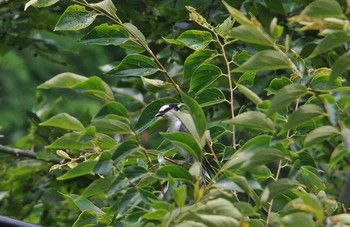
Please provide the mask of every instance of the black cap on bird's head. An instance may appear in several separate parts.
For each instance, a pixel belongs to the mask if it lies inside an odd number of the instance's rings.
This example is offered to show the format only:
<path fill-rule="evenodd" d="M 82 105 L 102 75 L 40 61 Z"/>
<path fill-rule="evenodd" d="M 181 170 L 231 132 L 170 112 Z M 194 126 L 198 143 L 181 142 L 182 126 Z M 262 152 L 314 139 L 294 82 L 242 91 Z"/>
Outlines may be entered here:
<path fill-rule="evenodd" d="M 172 110 L 175 111 L 180 111 L 180 104 L 167 104 L 165 105 L 164 105 L 160 108 L 158 112 L 155 116 L 156 117 L 160 117 Z"/>

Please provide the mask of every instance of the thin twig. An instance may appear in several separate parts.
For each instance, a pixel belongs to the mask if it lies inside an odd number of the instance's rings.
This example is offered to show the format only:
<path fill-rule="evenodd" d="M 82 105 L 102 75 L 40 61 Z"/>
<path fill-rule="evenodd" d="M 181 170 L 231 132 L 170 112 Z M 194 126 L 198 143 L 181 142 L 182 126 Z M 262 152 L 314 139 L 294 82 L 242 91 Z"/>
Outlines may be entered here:
<path fill-rule="evenodd" d="M 230 104 L 231 118 L 232 120 L 235 116 L 234 111 L 234 104 L 233 83 L 231 75 L 230 61 L 228 59 L 225 51 L 224 44 L 222 44 L 218 35 L 214 32 L 217 41 L 221 49 L 222 55 L 223 56 L 226 67 L 227 75 L 229 83 L 230 99 Z M 236 126 L 232 125 L 232 144 L 233 148 L 236 148 L 236 142 L 235 127 Z"/>
<path fill-rule="evenodd" d="M 58 164 L 62 161 L 61 160 L 57 159 L 54 159 L 46 160 L 38 158 L 33 151 L 29 150 L 25 150 L 16 148 L 9 147 L 2 145 L 0 145 L 0 152 L 3 153 L 9 154 L 18 157 L 26 157 L 31 159 L 35 159 L 43 161 L 51 162 L 52 163 Z"/>
<path fill-rule="evenodd" d="M 97 8 L 93 7 L 88 3 L 84 2 L 81 2 L 77 0 L 71 0 L 76 3 L 90 8 L 104 15 L 112 21 L 121 26 L 135 39 L 138 43 L 139 44 L 143 47 L 150 57 L 152 57 L 157 65 L 161 70 L 167 77 L 172 84 L 177 93 L 180 93 L 180 90 L 178 86 L 171 76 L 170 74 L 152 51 L 148 46 L 149 45 L 139 38 L 137 34 L 122 23 L 122 21 L 115 15 L 111 15 Z"/>
<path fill-rule="evenodd" d="M 268 227 L 269 225 L 270 220 L 272 212 L 272 209 L 274 201 L 272 198 L 269 204 L 269 207 L 266 220 L 266 225 L 264 226 Z M 282 168 L 282 160 L 279 160 L 279 162 L 275 178 L 274 179 L 276 182 L 279 178 L 280 172 Z"/>
<path fill-rule="evenodd" d="M 219 161 L 217 157 L 213 148 L 210 140 L 206 138 L 206 142 L 209 149 L 211 153 L 215 160 L 216 161 L 218 162 Z"/>

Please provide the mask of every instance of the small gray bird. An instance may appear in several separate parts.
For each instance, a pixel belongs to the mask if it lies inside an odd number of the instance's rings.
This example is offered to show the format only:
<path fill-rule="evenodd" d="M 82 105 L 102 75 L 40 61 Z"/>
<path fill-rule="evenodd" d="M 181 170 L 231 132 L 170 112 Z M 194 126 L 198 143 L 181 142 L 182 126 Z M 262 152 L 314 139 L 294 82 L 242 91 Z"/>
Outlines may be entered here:
<path fill-rule="evenodd" d="M 168 120 L 169 124 L 169 131 L 172 132 L 185 132 L 191 134 L 184 124 L 179 118 L 178 112 L 180 112 L 180 110 L 181 104 L 166 104 L 161 107 L 155 117 L 162 117 Z M 201 174 L 204 180 L 206 173 L 213 176 L 213 170 L 204 155 L 202 156 L 202 160 L 197 160 L 202 163 L 202 167 Z M 194 160 L 193 156 L 183 149 L 181 148 L 176 146 L 176 147 L 180 154 L 184 157 L 186 162 L 193 162 Z"/>
<path fill-rule="evenodd" d="M 166 104 L 161 107 L 155 117 L 162 117 L 168 120 L 169 124 L 169 131 L 172 132 L 187 132 L 188 134 L 188 130 L 181 121 L 175 114 L 175 112 L 179 112 L 180 110 L 180 104 Z M 183 149 L 179 147 L 177 147 L 178 150 L 180 154 L 184 157 L 186 162 L 191 162 L 193 161 L 193 157 L 188 152 Z"/>

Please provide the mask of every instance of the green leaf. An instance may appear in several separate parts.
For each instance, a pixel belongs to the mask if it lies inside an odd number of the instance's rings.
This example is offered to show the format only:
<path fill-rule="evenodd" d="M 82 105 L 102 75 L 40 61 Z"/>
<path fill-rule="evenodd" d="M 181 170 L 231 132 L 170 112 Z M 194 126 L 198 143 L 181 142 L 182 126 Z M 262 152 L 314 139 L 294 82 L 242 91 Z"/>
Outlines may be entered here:
<path fill-rule="evenodd" d="M 173 144 L 178 146 L 182 148 L 188 152 L 193 156 L 194 156 L 196 160 L 201 160 L 201 148 L 196 141 L 190 134 L 182 132 L 177 132 L 175 133 L 161 133 L 162 136 L 166 139 L 173 143 Z"/>
<path fill-rule="evenodd" d="M 346 43 L 350 41 L 350 35 L 349 35 L 344 31 L 336 31 L 332 33 L 325 36 L 325 38 L 320 41 L 314 50 L 308 58 L 313 58 L 321 54 L 333 49 Z"/>
<path fill-rule="evenodd" d="M 350 129 L 345 126 L 342 126 L 341 128 L 341 132 L 343 139 L 344 146 L 346 150 L 350 153 Z"/>
<path fill-rule="evenodd" d="M 110 160 L 106 160 L 104 161 L 100 160 L 96 165 L 94 169 L 94 173 L 100 176 L 109 176 L 107 175 L 111 174 L 113 166 L 113 162 Z M 108 156 L 110 157 L 110 154 L 107 155 L 105 152 L 105 157 Z"/>
<path fill-rule="evenodd" d="M 240 92 L 251 101 L 255 104 L 257 105 L 263 102 L 257 94 L 256 94 L 248 88 L 245 86 L 240 84 L 236 84 L 237 87 Z"/>
<path fill-rule="evenodd" d="M 202 108 L 218 104 L 226 101 L 225 97 L 222 91 L 217 88 L 208 88 L 196 94 L 195 100 L 197 101 Z"/>
<path fill-rule="evenodd" d="M 240 126 L 246 128 L 252 129 L 265 131 L 269 132 L 273 132 L 274 130 L 274 125 L 270 118 L 267 117 L 264 113 L 256 111 L 249 111 L 243 113 L 236 116 L 232 119 L 222 122 L 224 123 L 235 124 L 233 125 Z"/>
<path fill-rule="evenodd" d="M 131 182 L 136 181 L 144 177 L 148 172 L 146 168 L 143 166 L 131 165 L 124 168 L 124 173 L 125 175 Z"/>
<path fill-rule="evenodd" d="M 217 53 L 217 52 L 210 50 L 205 50 L 207 49 L 203 50 L 200 50 L 196 51 L 187 57 L 184 63 L 184 74 L 183 81 L 185 82 L 191 79 L 198 66 L 199 66 L 204 63 L 205 63 L 210 59 L 214 57 Z"/>
<path fill-rule="evenodd" d="M 297 212 L 295 213 L 287 214 L 281 218 L 281 222 L 282 222 L 284 227 L 291 227 L 300 226 L 314 227 L 316 226 L 312 218 L 309 214 L 301 212 Z"/>
<path fill-rule="evenodd" d="M 102 178 L 98 179 L 94 181 L 86 188 L 85 189 L 81 195 L 82 196 L 86 198 L 100 193 L 102 192 L 106 192 L 116 178 L 115 176 L 108 176 L 110 177 Z"/>
<path fill-rule="evenodd" d="M 235 208 L 236 208 L 245 216 L 259 216 L 258 212 L 257 214 L 256 212 L 252 206 L 252 205 L 247 202 L 234 202 L 233 204 Z"/>
<path fill-rule="evenodd" d="M 271 143 L 272 139 L 272 137 L 268 135 L 259 135 L 249 140 L 245 143 L 244 144 L 241 148 L 243 150 L 250 150 L 254 151 L 262 147 L 269 147 Z"/>
<path fill-rule="evenodd" d="M 311 3 L 307 6 L 305 8 L 300 14 L 302 16 L 319 18 L 334 17 L 340 17 L 344 18 L 344 16 L 342 12 L 342 9 L 338 2 L 334 0 L 316 0 Z"/>
<path fill-rule="evenodd" d="M 157 114 L 161 106 L 171 103 L 178 103 L 178 100 L 171 98 L 160 98 L 162 99 L 158 99 L 155 101 L 146 106 L 146 107 L 142 112 L 139 118 L 134 127 L 136 133 L 140 133 L 142 132 L 150 126 L 156 119 L 155 115 Z"/>
<path fill-rule="evenodd" d="M 215 31 L 221 36 L 225 38 L 228 31 L 229 32 L 231 30 L 234 24 L 234 20 L 230 17 L 228 17 L 225 21 L 215 27 Z"/>
<path fill-rule="evenodd" d="M 117 164 L 121 161 L 126 159 L 128 155 L 137 150 L 139 146 L 139 145 L 136 141 L 132 140 L 127 140 L 119 145 L 115 150 L 113 153 L 112 159 L 113 159 L 115 164 Z"/>
<path fill-rule="evenodd" d="M 72 73 L 68 73 L 70 72 L 66 73 L 62 73 L 57 75 L 49 80 L 38 86 L 39 89 L 43 89 L 60 88 L 72 88 L 76 85 L 87 80 L 88 80 L 88 78 Z"/>
<path fill-rule="evenodd" d="M 170 43 L 185 46 L 194 50 L 202 50 L 206 48 L 209 43 L 213 41 L 212 35 L 211 33 L 207 31 L 195 30 L 188 30 L 184 32 L 176 39 L 176 40 L 163 38 L 165 39 L 164 40 Z"/>
<path fill-rule="evenodd" d="M 126 134 L 131 133 L 131 130 L 128 124 L 123 122 L 123 121 L 116 119 L 112 119 L 115 117 L 112 115 L 110 115 L 106 117 L 101 119 L 94 119 L 92 120 L 91 125 L 96 127 L 96 129 L 98 132 L 115 134 L 116 133 Z"/>
<path fill-rule="evenodd" d="M 87 149 L 92 148 L 94 147 L 92 142 L 91 141 L 83 142 L 79 141 L 81 134 L 82 133 L 67 133 L 57 139 L 49 145 L 45 147 L 48 149 Z"/>
<path fill-rule="evenodd" d="M 145 52 L 145 48 L 142 46 L 136 41 L 130 39 L 124 43 L 120 44 L 120 48 L 121 47 L 126 50 L 134 53 L 141 53 Z"/>
<path fill-rule="evenodd" d="M 235 153 L 232 156 L 224 165 L 222 169 L 233 169 L 239 171 L 250 171 L 255 168 L 261 165 L 264 165 L 268 163 L 282 159 L 286 159 L 288 157 L 285 153 L 278 149 L 270 147 L 271 137 L 269 136 L 263 135 L 261 136 L 257 136 L 252 139 L 248 141 Z"/>
<path fill-rule="evenodd" d="M 145 37 L 142 33 L 137 27 L 130 23 L 124 23 L 122 24 L 124 27 L 128 32 L 130 34 L 138 40 L 137 43 L 140 43 L 143 48 L 147 47 L 148 45 Z"/>
<path fill-rule="evenodd" d="M 211 226 L 230 227 L 238 227 L 239 225 L 239 221 L 231 217 L 229 217 L 222 215 L 214 215 L 200 214 L 202 215 L 198 215 L 199 220 L 206 226 Z"/>
<path fill-rule="evenodd" d="M 104 101 L 111 101 L 115 98 L 112 91 L 108 84 L 105 83 L 101 78 L 93 76 L 82 82 L 73 86 L 74 89 L 82 93 L 87 94 Z"/>
<path fill-rule="evenodd" d="M 199 204 L 195 204 L 194 207 L 193 211 L 197 213 L 198 214 L 206 214 L 219 215 L 233 218 L 238 219 L 242 218 L 242 214 L 238 211 L 238 209 L 233 206 L 232 202 L 227 199 L 232 199 L 230 198 L 226 199 L 222 198 L 216 198 L 208 201 L 203 201 L 203 202 Z M 220 226 L 222 225 L 217 225 Z"/>
<path fill-rule="evenodd" d="M 149 79 L 145 77 L 142 76 L 141 78 L 143 83 L 143 86 L 148 90 L 152 92 L 156 92 L 162 90 L 166 90 L 171 88 L 174 86 L 171 83 L 156 79 Z"/>
<path fill-rule="evenodd" d="M 205 89 L 219 78 L 222 74 L 221 69 L 218 67 L 214 65 L 210 64 L 202 64 L 195 70 L 191 78 L 189 92 L 193 91 L 196 93 Z"/>
<path fill-rule="evenodd" d="M 247 221 L 248 225 L 251 227 L 264 227 L 265 225 L 265 221 L 261 219 L 257 219 L 251 218 L 248 220 Z"/>
<path fill-rule="evenodd" d="M 220 125 L 216 125 L 214 126 L 209 129 L 210 131 L 210 136 L 212 140 L 214 140 L 218 138 L 224 134 L 226 132 L 227 132 L 225 128 Z"/>
<path fill-rule="evenodd" d="M 119 175 L 115 181 L 112 184 L 108 190 L 108 192 L 106 194 L 108 197 L 116 194 L 122 190 L 124 190 L 128 188 L 130 183 L 131 182 L 127 179 L 125 179 L 125 176 L 123 176 Z"/>
<path fill-rule="evenodd" d="M 302 106 L 301 106 L 288 117 L 288 122 L 282 127 L 286 130 L 293 129 L 291 128 L 296 128 L 306 122 L 312 120 L 317 117 L 323 115 L 324 113 L 323 109 L 316 105 L 312 104 L 306 104 Z"/>
<path fill-rule="evenodd" d="M 244 25 L 240 25 L 240 26 L 232 28 L 227 34 L 229 37 L 238 39 L 244 42 L 256 44 L 265 46 L 272 47 L 274 46 L 274 42 L 272 38 L 259 27 L 253 27 Z M 268 59 L 265 60 L 268 62 Z"/>
<path fill-rule="evenodd" d="M 73 194 L 66 194 L 60 193 L 67 198 L 71 199 L 75 204 L 82 212 L 90 210 L 94 212 L 96 215 L 100 216 L 106 214 L 100 208 L 95 205 L 89 200 L 83 197 Z"/>
<path fill-rule="evenodd" d="M 293 192 L 300 198 L 295 199 L 286 205 L 285 210 L 289 209 L 291 211 L 295 211 L 296 209 L 312 214 L 316 222 L 320 222 L 320 221 L 324 220 L 324 210 L 322 206 L 320 198 L 319 198 L 315 195 L 319 193 L 317 191 L 312 193 L 306 194 L 308 193 L 302 192 L 295 192 L 297 191 Z"/>
<path fill-rule="evenodd" d="M 87 11 L 84 6 L 74 5 L 70 5 L 61 16 L 58 21 L 54 29 L 54 31 L 66 30 L 70 30 L 74 31 L 82 29 L 87 27 L 94 22 L 95 19 L 97 15 L 95 12 L 91 11 Z"/>
<path fill-rule="evenodd" d="M 261 203 L 267 203 L 278 196 L 279 196 L 291 189 L 296 187 L 296 184 L 291 181 L 292 180 L 286 179 L 278 179 L 277 181 L 273 181 L 267 185 L 267 186 L 264 190 L 261 196 Z"/>
<path fill-rule="evenodd" d="M 275 17 L 271 22 L 270 27 L 270 31 L 272 35 L 272 37 L 276 39 L 280 38 L 283 34 L 284 30 L 284 27 L 279 25 L 277 25 L 277 18 Z"/>
<path fill-rule="evenodd" d="M 109 15 L 115 18 L 119 17 L 116 14 L 117 9 L 116 8 L 112 1 L 113 0 L 103 0 L 103 1 L 96 3 L 89 4 L 92 8 L 97 10 L 100 11 L 106 12 Z"/>
<path fill-rule="evenodd" d="M 334 168 L 338 162 L 343 161 L 345 156 L 349 155 L 349 154 L 345 148 L 344 144 L 342 143 L 335 148 L 330 157 L 329 164 L 330 162 L 330 168 Z"/>
<path fill-rule="evenodd" d="M 326 126 L 322 126 L 317 128 L 313 130 L 305 137 L 304 144 L 305 146 L 309 146 L 321 143 L 322 142 L 325 140 L 330 138 L 336 135 L 340 135 L 339 129 L 333 126 L 328 126 L 328 125 Z"/>
<path fill-rule="evenodd" d="M 278 51 L 272 50 L 264 50 L 259 52 L 254 55 L 247 61 L 237 68 L 232 71 L 236 72 L 257 71 L 272 70 L 283 69 L 292 67 L 291 66 L 288 57 L 284 54 Z"/>
<path fill-rule="evenodd" d="M 237 190 L 237 192 L 244 192 L 249 196 L 256 202 L 257 201 L 257 197 L 253 190 L 253 189 L 249 184 L 249 183 L 245 177 L 241 176 L 235 174 L 230 171 L 226 170 L 225 173 L 229 178 L 231 180 L 225 180 L 221 181 L 223 183 L 224 188 L 225 190 L 225 183 L 228 188 L 226 188 L 227 191 L 227 189 L 232 190 Z M 219 180 L 215 185 L 217 186 L 220 182 Z"/>
<path fill-rule="evenodd" d="M 185 128 L 187 133 L 191 134 L 197 143 L 202 147 L 204 144 L 204 137 L 200 137 L 197 130 L 196 126 L 192 117 L 188 112 L 184 111 L 174 112 L 174 115 L 181 121 Z"/>
<path fill-rule="evenodd" d="M 91 210 L 86 210 L 82 212 L 74 223 L 73 226 L 74 227 L 82 227 L 90 225 L 98 225 L 98 219 L 96 213 Z"/>
<path fill-rule="evenodd" d="M 66 113 L 60 113 L 43 122 L 38 125 L 43 126 L 48 126 L 60 128 L 68 130 L 73 130 L 80 131 L 84 130 L 84 127 L 80 121 L 74 117 Z"/>
<path fill-rule="evenodd" d="M 94 175 L 94 168 L 97 163 L 97 161 L 84 161 L 74 168 L 70 170 L 61 176 L 56 179 L 59 180 L 66 180 L 78 177 L 85 175 Z"/>
<path fill-rule="evenodd" d="M 239 78 L 237 82 L 237 84 L 248 85 L 248 86 L 252 86 L 254 85 L 254 81 L 256 76 L 256 73 L 254 72 L 246 72 L 242 74 Z"/>
<path fill-rule="evenodd" d="M 175 202 L 176 203 L 178 207 L 183 207 L 185 205 L 187 193 L 187 189 L 186 185 L 182 185 L 176 188 L 173 188 L 173 194 Z"/>
<path fill-rule="evenodd" d="M 250 20 L 240 11 L 234 8 L 224 1 L 223 2 L 223 3 L 230 14 L 233 18 L 235 20 L 239 23 L 245 25 L 254 27 L 258 25 L 254 23 L 254 22 Z"/>
<path fill-rule="evenodd" d="M 99 110 L 95 117 L 102 117 L 107 115 L 112 114 L 123 117 L 128 118 L 128 112 L 124 106 L 121 103 L 117 102 L 110 102 L 106 104 Z"/>
<path fill-rule="evenodd" d="M 115 76 L 148 76 L 153 74 L 160 70 L 159 69 L 152 59 L 143 55 L 135 54 L 130 54 L 125 57 L 120 63 L 117 67 L 116 67 L 107 73 L 110 75 Z"/>
<path fill-rule="evenodd" d="M 117 141 L 113 138 L 105 134 L 101 133 L 96 133 L 96 136 L 94 142 L 95 147 L 97 145 L 102 148 L 100 149 L 107 150 L 108 150 L 115 146 L 117 143 Z"/>
<path fill-rule="evenodd" d="M 307 90 L 305 86 L 301 84 L 290 84 L 283 87 L 283 88 L 278 91 L 271 101 L 271 104 L 269 110 L 267 114 L 269 116 L 274 113 L 284 108 L 299 98 L 303 96 L 307 93 Z"/>
<path fill-rule="evenodd" d="M 266 94 L 269 94 L 267 95 L 276 94 L 278 90 L 279 90 L 285 86 L 289 84 L 292 84 L 292 81 L 289 79 L 285 77 L 281 77 L 283 78 L 274 78 L 270 83 L 269 87 L 265 89 L 268 93 Z"/>
<path fill-rule="evenodd" d="M 350 69 L 350 52 L 347 52 L 338 58 L 331 67 L 332 70 L 329 79 L 329 83 L 331 83 L 336 80 L 337 77 L 341 77 L 341 75 L 345 72 Z"/>
<path fill-rule="evenodd" d="M 94 27 L 89 33 L 82 37 L 81 42 L 81 43 L 85 44 L 106 45 L 112 45 L 117 46 L 126 42 L 129 40 L 129 35 L 126 30 L 122 26 L 118 25 L 114 25 L 102 24 L 101 25 Z"/>
<path fill-rule="evenodd" d="M 53 5 L 59 1 L 60 0 L 31 0 L 25 4 L 24 11 L 26 11 L 26 9 L 30 6 L 37 7 L 35 8 L 47 7 Z"/>
<path fill-rule="evenodd" d="M 200 139 L 203 136 L 206 129 L 206 118 L 204 113 L 202 109 L 198 103 L 193 99 L 183 92 L 181 90 L 180 94 L 183 101 L 186 105 L 188 109 L 190 114 L 192 117 L 196 127 L 199 137 Z"/>
<path fill-rule="evenodd" d="M 138 205 L 142 200 L 140 195 L 136 189 L 134 188 L 130 189 L 128 189 L 122 196 L 119 201 L 118 208 L 118 216 L 117 216 L 119 219 L 119 216 L 124 214 L 124 213 Z"/>
<path fill-rule="evenodd" d="M 192 182 L 193 178 L 191 174 L 184 168 L 180 166 L 172 165 L 166 165 L 168 166 L 164 166 L 158 169 L 157 174 L 158 177 L 163 178 L 168 178 L 169 175 L 174 178 L 177 179 L 181 179 L 187 181 Z"/>
<path fill-rule="evenodd" d="M 153 202 L 151 201 L 156 201 L 158 199 L 157 196 L 150 190 L 153 190 L 153 188 L 138 188 L 138 191 L 141 196 L 141 197 L 145 203 L 149 204 Z"/>
<path fill-rule="evenodd" d="M 330 92 L 333 90 L 331 89 L 336 89 L 342 87 L 342 82 L 340 78 L 335 78 L 335 80 L 330 81 L 329 77 L 330 77 L 331 70 L 328 68 L 320 68 L 316 70 L 315 70 L 314 74 L 310 83 L 310 86 L 313 90 L 325 92 L 325 91 Z"/>
<path fill-rule="evenodd" d="M 240 152 L 234 155 L 233 155 L 231 159 L 225 163 L 225 169 L 233 169 L 237 171 L 250 171 L 255 168 L 261 165 L 264 165 L 281 159 L 285 159 L 287 158 L 286 154 L 278 149 L 274 148 L 261 148 L 261 149 L 253 151 L 247 151 L 243 150 Z"/>
<path fill-rule="evenodd" d="M 168 212 L 167 210 L 163 209 L 158 209 L 155 211 L 146 213 L 146 214 L 142 217 L 148 220 L 153 220 L 162 221 L 164 217 Z"/>
<path fill-rule="evenodd" d="M 47 161 L 51 161 L 55 159 L 57 159 L 57 155 L 55 154 L 44 151 L 36 151 L 35 154 L 36 159 Z"/>
<path fill-rule="evenodd" d="M 301 184 L 303 184 L 312 192 L 316 194 L 321 191 L 325 190 L 326 189 L 326 185 L 324 184 L 323 180 L 314 173 L 308 169 L 303 167 L 298 171 L 296 178 Z"/>

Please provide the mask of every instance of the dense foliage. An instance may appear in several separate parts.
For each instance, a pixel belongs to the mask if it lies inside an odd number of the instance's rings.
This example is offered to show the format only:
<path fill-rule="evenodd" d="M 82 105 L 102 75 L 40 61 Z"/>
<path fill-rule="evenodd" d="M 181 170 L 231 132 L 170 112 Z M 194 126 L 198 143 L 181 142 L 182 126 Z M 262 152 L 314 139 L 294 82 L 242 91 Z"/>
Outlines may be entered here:
<path fill-rule="evenodd" d="M 72 72 L 62 72 L 38 86 L 38 102 L 33 111 L 29 112 L 30 132 L 16 144 L 33 159 L 18 157 L 15 161 L 8 156 L 0 165 L 3 174 L 0 184 L 0 214 L 14 217 L 46 226 L 157 226 L 337 226 L 350 225 L 349 207 L 350 173 L 348 169 L 350 148 L 349 95 L 350 91 L 348 70 L 350 61 L 348 49 L 350 22 L 347 2 L 333 0 L 297 1 L 205 1 L 116 1 L 107 0 L 92 3 L 84 1 L 60 2 L 56 0 L 31 0 L 25 4 L 25 12 L 33 18 L 39 18 L 38 12 L 48 12 L 52 8 L 61 14 L 54 28 L 57 33 L 70 34 L 85 45 L 113 47 L 116 62 L 105 62 L 100 73 L 87 73 L 82 75 Z M 190 114 L 178 114 L 191 133 L 167 133 L 167 121 L 154 117 L 161 106 L 169 103 L 183 103 L 183 111 Z M 215 171 L 204 183 L 199 169 L 204 154 Z M 197 159 L 195 163 L 183 163 L 174 146 L 184 148 Z M 68 102 L 78 100 L 75 111 L 59 108 L 57 102 Z M 58 89 L 63 93 L 49 93 Z M 52 54 L 49 48 L 43 53 Z"/>

